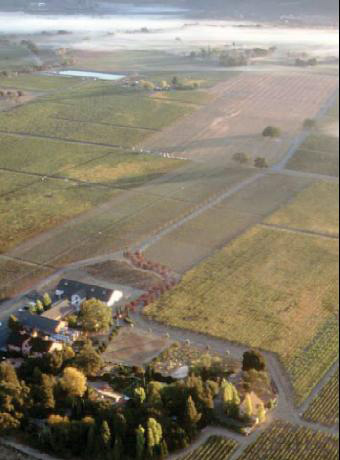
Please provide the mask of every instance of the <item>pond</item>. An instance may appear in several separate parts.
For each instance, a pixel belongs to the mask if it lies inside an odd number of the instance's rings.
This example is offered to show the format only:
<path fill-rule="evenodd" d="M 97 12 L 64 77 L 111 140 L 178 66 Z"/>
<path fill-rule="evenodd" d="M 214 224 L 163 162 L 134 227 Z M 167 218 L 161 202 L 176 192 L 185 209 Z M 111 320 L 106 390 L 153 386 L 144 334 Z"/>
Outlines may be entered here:
<path fill-rule="evenodd" d="M 67 70 L 63 70 L 65 71 L 61 71 L 57 72 L 57 75 L 73 77 L 91 78 L 103 80 L 116 81 L 125 78 L 125 75 L 114 74 L 95 72 L 87 71 Z"/>

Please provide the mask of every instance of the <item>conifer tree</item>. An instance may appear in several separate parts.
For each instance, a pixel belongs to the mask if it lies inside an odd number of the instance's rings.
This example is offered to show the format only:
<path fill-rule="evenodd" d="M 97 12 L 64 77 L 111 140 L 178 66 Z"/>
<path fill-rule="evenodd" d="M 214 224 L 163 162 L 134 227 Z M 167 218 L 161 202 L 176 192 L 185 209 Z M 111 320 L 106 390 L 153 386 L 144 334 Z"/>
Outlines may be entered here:
<path fill-rule="evenodd" d="M 136 458 L 137 460 L 141 460 L 143 457 L 145 449 L 145 430 L 141 424 L 136 431 Z"/>

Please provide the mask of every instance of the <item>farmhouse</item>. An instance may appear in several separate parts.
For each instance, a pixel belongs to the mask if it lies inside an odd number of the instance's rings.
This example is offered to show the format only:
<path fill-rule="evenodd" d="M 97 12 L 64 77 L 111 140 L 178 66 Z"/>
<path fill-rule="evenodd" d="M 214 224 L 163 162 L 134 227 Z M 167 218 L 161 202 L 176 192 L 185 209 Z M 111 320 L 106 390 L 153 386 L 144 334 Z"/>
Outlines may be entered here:
<path fill-rule="evenodd" d="M 21 355 L 26 356 L 40 357 L 47 353 L 51 353 L 57 350 L 62 350 L 63 346 L 62 344 L 56 341 L 52 340 L 45 340 L 39 337 L 32 337 L 23 331 L 21 332 L 12 332 L 8 339 L 7 346 L 8 351 L 17 353 Z"/>
<path fill-rule="evenodd" d="M 57 321 L 61 321 L 65 316 L 75 313 L 77 310 L 77 308 L 69 302 L 70 301 L 66 299 L 56 302 L 53 307 L 48 310 L 44 311 L 45 312 L 41 315 L 42 317 Z"/>
<path fill-rule="evenodd" d="M 17 318 L 21 326 L 23 331 L 30 335 L 30 337 L 38 337 L 44 340 L 50 340 L 57 342 L 72 343 L 79 336 L 79 332 L 68 328 L 67 322 L 55 320 L 41 316 L 32 314 L 28 312 L 21 312 Z"/>
<path fill-rule="evenodd" d="M 62 321 L 58 321 L 43 317 L 44 316 L 35 315 L 28 312 L 21 312 L 18 316 L 18 320 L 24 330 L 32 336 L 41 335 L 49 337 L 54 335 L 59 334 L 67 329 L 67 323 Z"/>
<path fill-rule="evenodd" d="M 123 294 L 121 291 L 104 288 L 94 285 L 90 285 L 77 281 L 64 279 L 59 282 L 55 292 L 55 298 L 60 300 L 63 299 L 68 299 L 71 303 L 73 305 L 79 309 L 82 303 L 86 300 L 95 298 L 105 303 L 110 307 L 111 307 L 123 298 Z"/>

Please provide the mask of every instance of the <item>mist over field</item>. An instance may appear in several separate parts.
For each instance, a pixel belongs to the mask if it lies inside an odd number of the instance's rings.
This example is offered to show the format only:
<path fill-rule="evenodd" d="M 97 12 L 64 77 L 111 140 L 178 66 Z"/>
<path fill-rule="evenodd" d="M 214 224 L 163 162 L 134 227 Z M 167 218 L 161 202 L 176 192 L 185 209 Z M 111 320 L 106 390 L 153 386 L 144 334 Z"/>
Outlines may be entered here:
<path fill-rule="evenodd" d="M 87 15 L 33 15 L 35 14 L 0 12 L 0 31 L 4 34 L 38 34 L 44 32 L 55 32 L 59 30 L 65 30 L 75 35 L 70 40 L 70 35 L 58 37 L 56 42 L 48 37 L 45 42 L 55 46 L 66 44 L 74 48 L 81 49 L 99 50 L 116 49 L 164 49 L 168 48 L 181 50 L 186 46 L 192 46 L 210 43 L 219 46 L 233 42 L 242 45 L 252 44 L 259 45 L 305 46 L 338 56 L 338 33 L 337 29 L 323 28 L 312 29 L 281 25 L 274 26 L 265 24 L 260 27 L 255 23 L 247 21 L 228 21 L 207 19 L 189 20 L 179 13 L 175 15 L 153 15 L 149 14 L 137 15 L 105 15 L 101 16 Z"/>

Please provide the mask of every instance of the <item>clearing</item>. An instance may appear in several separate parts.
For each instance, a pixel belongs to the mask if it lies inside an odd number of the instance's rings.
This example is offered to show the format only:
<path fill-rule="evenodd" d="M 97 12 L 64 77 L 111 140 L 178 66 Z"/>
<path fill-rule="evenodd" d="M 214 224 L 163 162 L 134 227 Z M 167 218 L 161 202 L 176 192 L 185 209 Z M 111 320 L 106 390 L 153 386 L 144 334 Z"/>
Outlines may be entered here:
<path fill-rule="evenodd" d="M 102 355 L 107 367 L 108 366 L 117 364 L 121 364 L 131 366 L 142 366 L 156 357 L 164 350 L 170 346 L 171 342 L 166 337 L 162 338 L 154 335 L 145 333 L 141 331 L 127 328 L 123 328 L 109 345 L 107 349 Z"/>

